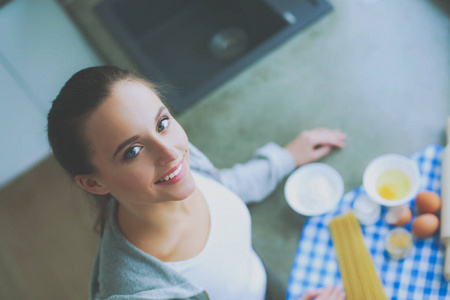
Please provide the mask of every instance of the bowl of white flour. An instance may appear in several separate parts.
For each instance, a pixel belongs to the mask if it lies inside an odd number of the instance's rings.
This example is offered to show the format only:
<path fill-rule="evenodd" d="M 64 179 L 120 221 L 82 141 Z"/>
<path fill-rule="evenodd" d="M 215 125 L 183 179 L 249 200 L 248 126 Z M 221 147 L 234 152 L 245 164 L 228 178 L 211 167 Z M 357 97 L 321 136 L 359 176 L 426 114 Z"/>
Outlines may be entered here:
<path fill-rule="evenodd" d="M 318 216 L 334 210 L 342 198 L 344 190 L 344 185 L 342 177 L 335 169 L 328 165 L 323 163 L 310 163 L 300 167 L 291 174 L 288 179 L 285 186 L 285 196 L 288 203 L 291 208 L 298 213 L 307 216 Z"/>

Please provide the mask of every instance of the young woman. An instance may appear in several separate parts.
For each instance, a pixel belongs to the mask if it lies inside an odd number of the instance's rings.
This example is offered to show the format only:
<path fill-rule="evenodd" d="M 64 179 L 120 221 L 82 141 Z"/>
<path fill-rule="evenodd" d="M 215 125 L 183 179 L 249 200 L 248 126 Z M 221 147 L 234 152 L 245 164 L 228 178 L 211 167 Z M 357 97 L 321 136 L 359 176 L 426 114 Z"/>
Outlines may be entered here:
<path fill-rule="evenodd" d="M 101 237 L 91 279 L 90 299 L 228 299 L 263 300 L 266 292 L 266 275 L 263 265 L 251 246 L 251 224 L 246 202 L 262 200 L 274 189 L 279 181 L 296 167 L 323 157 L 334 147 L 344 147 L 345 135 L 338 130 L 320 129 L 303 132 L 284 148 L 272 143 L 258 150 L 254 158 L 247 163 L 223 170 L 216 169 L 208 159 L 190 143 L 183 129 L 170 114 L 152 83 L 131 73 L 112 66 L 86 68 L 75 74 L 64 86 L 55 100 L 48 115 L 48 137 L 55 157 L 80 187 L 97 196 L 95 200 L 99 207 L 99 225 Z M 324 296 L 329 299 L 344 297 L 338 289 L 327 289 L 305 294 L 304 299 Z"/>

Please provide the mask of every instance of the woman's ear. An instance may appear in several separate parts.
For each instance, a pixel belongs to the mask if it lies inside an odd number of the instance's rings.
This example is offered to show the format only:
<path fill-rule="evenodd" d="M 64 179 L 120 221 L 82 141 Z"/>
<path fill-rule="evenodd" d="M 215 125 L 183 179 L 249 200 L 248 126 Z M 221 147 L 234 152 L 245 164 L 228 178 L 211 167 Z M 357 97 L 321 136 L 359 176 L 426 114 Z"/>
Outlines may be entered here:
<path fill-rule="evenodd" d="M 84 189 L 89 192 L 94 194 L 98 194 L 102 195 L 110 193 L 109 189 L 102 184 L 94 175 L 76 175 L 74 179 L 77 184 Z"/>

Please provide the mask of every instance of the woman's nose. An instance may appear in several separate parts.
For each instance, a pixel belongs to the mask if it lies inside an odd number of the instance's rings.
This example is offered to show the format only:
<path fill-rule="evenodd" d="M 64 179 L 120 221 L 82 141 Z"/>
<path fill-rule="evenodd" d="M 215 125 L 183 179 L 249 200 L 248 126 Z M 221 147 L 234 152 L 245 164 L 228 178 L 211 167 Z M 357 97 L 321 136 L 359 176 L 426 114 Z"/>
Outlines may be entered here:
<path fill-rule="evenodd" d="M 158 150 L 158 162 L 160 165 L 164 165 L 168 163 L 170 163 L 178 159 L 178 154 L 177 149 L 173 146 L 160 141 L 157 146 Z"/>

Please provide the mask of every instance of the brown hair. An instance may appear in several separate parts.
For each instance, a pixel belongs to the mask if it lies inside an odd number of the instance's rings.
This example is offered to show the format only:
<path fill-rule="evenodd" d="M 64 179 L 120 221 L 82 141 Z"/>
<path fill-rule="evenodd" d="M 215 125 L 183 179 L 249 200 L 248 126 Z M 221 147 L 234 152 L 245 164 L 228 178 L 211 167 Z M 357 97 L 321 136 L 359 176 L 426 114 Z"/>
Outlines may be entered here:
<path fill-rule="evenodd" d="M 83 129 L 85 121 L 95 109 L 99 107 L 105 99 L 111 95 L 112 89 L 115 83 L 125 80 L 137 80 L 142 82 L 156 92 L 154 84 L 132 72 L 113 66 L 99 66 L 84 69 L 74 74 L 65 84 L 54 101 L 47 117 L 48 121 L 47 130 L 49 142 L 54 156 L 61 166 L 73 177 L 76 175 L 93 174 L 96 170 L 90 159 L 91 153 L 90 145 L 84 135 Z M 108 200 L 112 197 L 109 195 L 93 195 L 93 201 L 98 210 L 97 220 L 94 227 L 98 232 L 102 233 L 104 227 L 106 215 L 106 207 Z"/>

